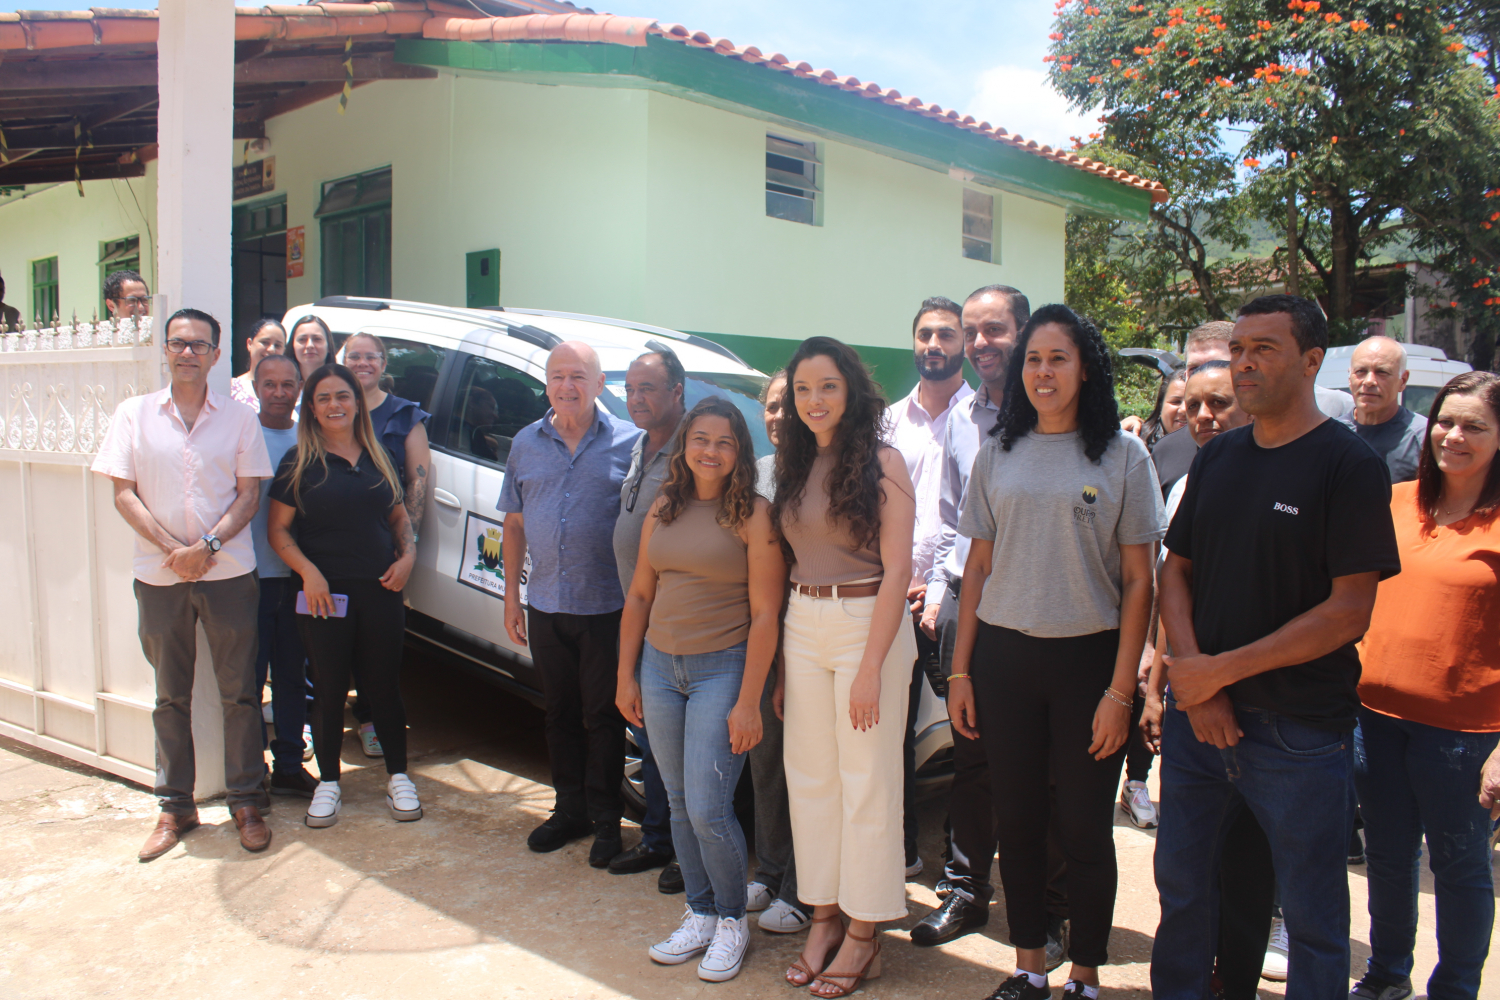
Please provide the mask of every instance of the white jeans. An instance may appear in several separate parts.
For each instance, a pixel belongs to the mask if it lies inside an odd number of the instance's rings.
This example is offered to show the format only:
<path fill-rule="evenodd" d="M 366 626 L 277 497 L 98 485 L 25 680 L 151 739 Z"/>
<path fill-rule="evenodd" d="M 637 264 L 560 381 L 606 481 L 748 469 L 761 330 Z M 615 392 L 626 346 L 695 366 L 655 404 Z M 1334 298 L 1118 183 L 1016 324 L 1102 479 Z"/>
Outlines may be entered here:
<path fill-rule="evenodd" d="M 912 630 L 903 619 L 881 669 L 880 722 L 862 733 L 852 726 L 848 712 L 850 691 L 864 653 L 876 598 L 814 598 L 792 592 L 785 618 L 783 644 L 786 675 L 784 759 L 800 899 L 809 905 L 838 905 L 851 918 L 867 921 L 897 920 L 907 916 L 903 832 L 903 743 L 908 692 L 916 648 Z"/>

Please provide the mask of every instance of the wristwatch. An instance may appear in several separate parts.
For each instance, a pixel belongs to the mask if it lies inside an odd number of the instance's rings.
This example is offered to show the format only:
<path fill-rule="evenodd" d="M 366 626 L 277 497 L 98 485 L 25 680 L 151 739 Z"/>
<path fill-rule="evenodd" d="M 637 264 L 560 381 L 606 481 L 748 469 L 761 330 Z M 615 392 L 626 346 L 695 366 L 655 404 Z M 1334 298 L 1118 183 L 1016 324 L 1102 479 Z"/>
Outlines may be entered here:
<path fill-rule="evenodd" d="M 216 554 L 222 549 L 222 542 L 215 536 L 211 534 L 204 534 L 200 540 L 204 542 L 211 554 Z"/>

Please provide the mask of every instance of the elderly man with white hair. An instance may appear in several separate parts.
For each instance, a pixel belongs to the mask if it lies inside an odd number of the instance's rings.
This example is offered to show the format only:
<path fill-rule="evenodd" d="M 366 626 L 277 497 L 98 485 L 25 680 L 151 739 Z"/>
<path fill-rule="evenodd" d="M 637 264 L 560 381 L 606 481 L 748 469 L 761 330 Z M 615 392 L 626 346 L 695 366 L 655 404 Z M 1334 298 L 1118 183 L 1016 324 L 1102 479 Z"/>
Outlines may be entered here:
<path fill-rule="evenodd" d="M 556 797 L 553 815 L 528 836 L 529 848 L 547 853 L 591 832 L 595 838 L 588 863 L 601 868 L 621 852 L 619 791 L 624 769 L 625 721 L 615 706 L 618 630 L 623 600 L 612 541 L 620 493 L 640 431 L 630 423 L 618 420 L 597 403 L 605 381 L 596 351 L 582 342 L 564 342 L 551 349 L 546 368 L 549 411 L 514 435 L 497 509 L 504 512 L 502 547 L 505 580 L 504 621 L 511 640 L 530 649 L 542 681 L 545 706 L 545 729 Z M 528 551 L 531 558 L 526 606 L 521 605 L 518 584 Z"/>
<path fill-rule="evenodd" d="M 1400 405 L 1400 395 L 1409 377 L 1406 351 L 1400 342 L 1385 336 L 1371 336 L 1360 343 L 1352 353 L 1349 372 L 1349 385 L 1354 404 L 1353 412 L 1340 419 L 1348 426 L 1386 462 L 1392 483 L 1415 480 L 1428 420 Z"/>

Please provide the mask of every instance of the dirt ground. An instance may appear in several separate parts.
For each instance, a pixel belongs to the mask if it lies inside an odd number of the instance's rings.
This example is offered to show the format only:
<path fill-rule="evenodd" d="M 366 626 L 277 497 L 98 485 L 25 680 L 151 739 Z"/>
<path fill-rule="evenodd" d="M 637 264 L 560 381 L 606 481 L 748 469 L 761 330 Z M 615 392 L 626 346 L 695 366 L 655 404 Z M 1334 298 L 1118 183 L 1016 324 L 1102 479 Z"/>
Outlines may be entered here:
<path fill-rule="evenodd" d="M 658 894 L 654 875 L 616 876 L 586 866 L 587 840 L 545 856 L 527 851 L 524 839 L 552 802 L 538 710 L 461 673 L 412 657 L 405 671 L 413 774 L 427 813 L 422 822 L 397 824 L 384 809 L 382 769 L 370 769 L 351 732 L 344 743 L 344 807 L 337 827 L 313 831 L 302 824 L 303 800 L 279 798 L 268 820 L 276 838 L 267 853 L 252 856 L 240 848 L 222 800 L 202 807 L 203 825 L 167 855 L 145 866 L 134 859 L 157 811 L 148 790 L 9 740 L 0 739 L 0 988 L 4 998 L 140 997 L 225 995 L 370 1000 L 389 998 L 744 998 L 793 995 L 779 976 L 799 950 L 803 935 L 775 936 L 753 929 L 751 950 L 740 977 L 721 985 L 698 981 L 692 964 L 670 968 L 651 964 L 645 949 L 677 925 L 684 899 Z M 994 905 L 989 927 L 937 949 L 910 945 L 908 929 L 938 902 L 931 888 L 940 872 L 944 799 L 922 803 L 923 875 L 908 886 L 910 917 L 883 929 L 885 975 L 863 987 L 868 1000 L 950 997 L 980 1000 L 1011 968 L 1003 906 Z M 1149 955 L 1157 914 L 1151 871 L 1152 835 L 1120 821 L 1116 827 L 1121 876 L 1109 965 L 1101 970 L 1107 997 L 1149 996 Z M 1422 990 L 1436 958 L 1430 877 L 1423 886 L 1415 981 Z M 1354 916 L 1353 975 L 1360 974 L 1367 951 L 1363 868 L 1352 867 L 1349 878 Z M 1500 977 L 1490 977 L 1481 995 L 1500 999 Z M 1263 981 L 1262 997 L 1282 996 L 1284 987 Z"/>

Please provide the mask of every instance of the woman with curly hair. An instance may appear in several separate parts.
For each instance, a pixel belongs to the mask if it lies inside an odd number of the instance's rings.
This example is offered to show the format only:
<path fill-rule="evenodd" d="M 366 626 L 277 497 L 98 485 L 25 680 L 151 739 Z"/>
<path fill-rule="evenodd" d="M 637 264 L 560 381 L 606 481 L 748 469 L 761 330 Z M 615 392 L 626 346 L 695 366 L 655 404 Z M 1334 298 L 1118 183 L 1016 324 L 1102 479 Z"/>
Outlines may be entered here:
<path fill-rule="evenodd" d="M 1018 970 L 991 995 L 1000 1000 L 1046 1000 L 1050 995 L 1045 974 L 1047 847 L 1048 821 L 1056 824 L 1067 867 L 1072 963 L 1064 1000 L 1093 1000 L 1098 994 L 1097 967 L 1106 961 L 1117 883 L 1112 814 L 1153 593 L 1153 545 L 1166 533 L 1162 498 L 1148 452 L 1137 436 L 1120 430 L 1108 349 L 1095 327 L 1063 305 L 1047 305 L 1032 314 L 1012 354 L 1001 415 L 975 461 L 959 531 L 972 541 L 964 572 L 948 707 L 956 731 L 985 743 L 995 803 L 1001 874 Z"/>
<path fill-rule="evenodd" d="M 903 457 L 879 439 L 885 402 L 856 352 L 835 339 L 819 336 L 803 341 L 786 366 L 790 406 L 784 406 L 777 438 L 775 499 L 771 518 L 792 552 L 791 588 L 783 631 L 784 758 L 800 898 L 816 908 L 806 948 L 785 978 L 821 997 L 843 997 L 880 972 L 876 923 L 905 917 L 902 754 L 907 692 L 917 647 L 907 620 L 906 590 L 910 579 L 915 503 Z M 846 934 L 839 911 L 851 918 Z"/>
<path fill-rule="evenodd" d="M 666 479 L 643 524 L 638 559 L 622 613 L 617 705 L 630 724 L 646 727 L 669 799 L 673 842 L 687 893 L 687 909 L 679 929 L 647 952 L 654 961 L 675 966 L 706 952 L 697 969 L 702 980 L 725 981 L 738 974 L 746 949 L 746 841 L 734 810 L 735 792 L 747 752 L 762 739 L 761 697 L 776 645 L 786 569 L 779 541 L 772 529 L 768 502 L 757 494 L 753 444 L 743 415 L 725 399 L 710 395 L 685 416 L 670 452 Z"/>

